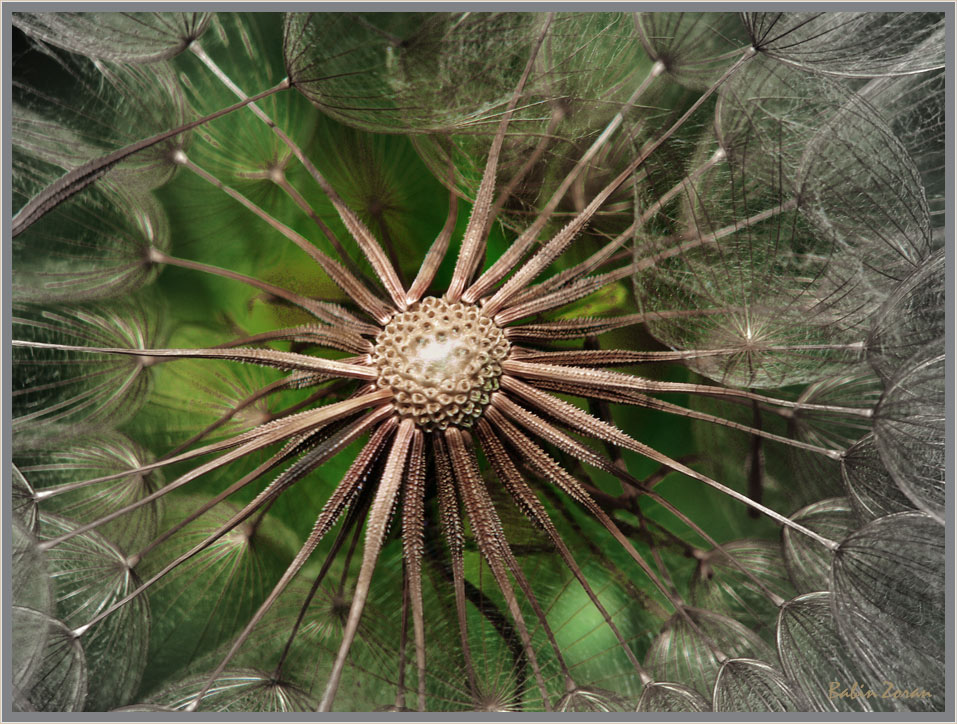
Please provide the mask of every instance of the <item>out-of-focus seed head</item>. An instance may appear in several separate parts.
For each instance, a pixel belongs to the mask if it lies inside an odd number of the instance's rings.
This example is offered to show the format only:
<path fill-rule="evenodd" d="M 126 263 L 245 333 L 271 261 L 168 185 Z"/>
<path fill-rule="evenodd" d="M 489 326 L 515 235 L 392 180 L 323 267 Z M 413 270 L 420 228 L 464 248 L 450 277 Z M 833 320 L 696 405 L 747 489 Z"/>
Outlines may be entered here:
<path fill-rule="evenodd" d="M 378 386 L 391 388 L 395 394 L 394 405 L 400 416 L 412 418 L 424 430 L 446 429 L 450 425 L 468 428 L 480 417 L 493 392 L 498 389 L 502 372 L 501 363 L 508 353 L 509 345 L 502 330 L 475 306 L 461 303 L 451 303 L 435 297 L 427 297 L 404 312 L 395 315 L 377 337 L 373 359 L 379 373 Z"/>

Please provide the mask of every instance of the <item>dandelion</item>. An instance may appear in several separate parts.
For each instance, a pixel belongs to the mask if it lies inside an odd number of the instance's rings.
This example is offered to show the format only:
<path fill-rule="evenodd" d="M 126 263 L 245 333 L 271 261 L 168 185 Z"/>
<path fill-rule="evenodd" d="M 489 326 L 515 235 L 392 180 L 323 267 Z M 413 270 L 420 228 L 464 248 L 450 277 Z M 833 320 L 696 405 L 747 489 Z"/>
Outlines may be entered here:
<path fill-rule="evenodd" d="M 15 703 L 20 710 L 763 711 L 943 708 L 943 256 L 940 250 L 943 20 L 934 14 L 330 14 L 17 14 L 37 61 L 65 72 L 71 92 L 60 95 L 23 71 L 15 89 L 15 532 L 14 545 Z M 828 697 L 830 681 L 884 681 L 929 695 L 876 700 Z"/>

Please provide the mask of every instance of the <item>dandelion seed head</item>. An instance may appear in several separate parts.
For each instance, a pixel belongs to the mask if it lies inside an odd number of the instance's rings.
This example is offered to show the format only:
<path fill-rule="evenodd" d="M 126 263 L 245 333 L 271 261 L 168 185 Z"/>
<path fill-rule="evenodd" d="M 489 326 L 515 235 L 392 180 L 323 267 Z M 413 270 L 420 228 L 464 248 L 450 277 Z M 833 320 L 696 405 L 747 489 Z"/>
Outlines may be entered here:
<path fill-rule="evenodd" d="M 351 603 L 351 599 L 340 592 L 336 592 L 330 598 L 327 605 L 329 618 L 334 621 L 340 626 L 344 624 L 348 616 Z"/>
<path fill-rule="evenodd" d="M 268 179 L 277 185 L 282 185 L 285 181 L 285 169 L 283 164 L 277 163 L 267 169 Z"/>
<path fill-rule="evenodd" d="M 473 711 L 482 712 L 512 712 L 521 711 L 521 701 L 520 692 L 511 691 L 507 690 L 509 685 L 505 683 L 501 690 L 492 688 L 477 692 L 474 697 L 473 706 Z"/>
<path fill-rule="evenodd" d="M 158 358 L 148 355 L 136 355 L 134 359 L 140 368 L 147 368 L 152 366 L 158 362 Z"/>
<path fill-rule="evenodd" d="M 943 550 L 941 520 L 943 254 L 925 263 L 942 236 L 944 121 L 943 24 L 930 15 L 653 13 L 204 15 L 136 15 L 72 16 L 28 16 L 21 25 L 72 75 L 67 96 L 20 60 L 15 124 L 16 270 L 15 507 L 23 521 L 15 557 L 15 709 L 106 711 L 141 699 L 143 711 L 739 711 L 843 708 L 822 695 L 827 681 L 878 678 L 869 661 L 895 659 L 886 675 L 943 691 Z M 919 573 L 916 584 L 875 572 L 873 549 Z M 774 541 L 760 514 L 787 530 Z M 89 163 L 97 176 L 59 176 Z M 462 234 L 458 200 L 473 206 Z"/>
<path fill-rule="evenodd" d="M 480 417 L 493 392 L 498 389 L 502 370 L 501 363 L 508 353 L 510 346 L 502 330 L 474 305 L 450 302 L 434 297 L 427 297 L 404 312 L 394 315 L 376 340 L 373 361 L 379 372 L 378 386 L 391 388 L 395 396 L 394 403 L 400 417 L 411 418 L 424 430 L 446 429 L 450 425 L 468 428 Z"/>

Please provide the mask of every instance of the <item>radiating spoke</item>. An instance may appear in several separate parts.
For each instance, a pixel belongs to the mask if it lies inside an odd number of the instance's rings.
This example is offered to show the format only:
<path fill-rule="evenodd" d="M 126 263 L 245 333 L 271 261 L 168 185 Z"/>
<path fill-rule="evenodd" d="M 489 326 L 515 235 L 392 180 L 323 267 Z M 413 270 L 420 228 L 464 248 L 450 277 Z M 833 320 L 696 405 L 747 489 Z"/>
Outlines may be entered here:
<path fill-rule="evenodd" d="M 517 629 L 541 694 L 545 711 L 551 710 L 546 687 L 528 631 L 514 592 L 502 566 L 502 561 L 508 555 L 504 549 L 507 545 L 498 525 L 489 499 L 478 492 L 484 485 L 478 471 L 474 453 L 469 449 L 461 430 L 451 427 L 446 430 L 445 436 L 459 493 L 473 526 L 473 531 L 483 556 L 491 568 Z"/>
<path fill-rule="evenodd" d="M 640 664 L 607 611 L 594 592 L 564 541 L 548 515 L 544 507 L 524 479 L 496 433 L 488 422 L 481 420 L 478 426 L 484 452 L 489 456 L 499 478 L 506 487 L 524 513 L 539 527 L 544 530 L 564 561 L 605 621 L 606 625 L 610 628 L 645 685 L 653 680 Z"/>
<path fill-rule="evenodd" d="M 450 556 L 460 642 L 469 688 L 469 693 L 474 699 L 479 693 L 477 677 L 468 638 L 464 578 L 464 533 L 456 494 L 451 461 L 443 436 L 436 434 L 432 439 L 436 463 L 436 477 L 441 521 Z"/>
<path fill-rule="evenodd" d="M 425 435 L 417 435 L 413 441 L 413 446 L 410 454 L 408 474 L 404 484 L 402 526 L 403 553 L 407 570 L 408 594 L 412 612 L 417 678 L 418 711 L 426 711 L 426 657 L 424 612 L 422 596 L 422 560 L 424 545 L 425 514 L 424 505 L 425 483 Z"/>
<path fill-rule="evenodd" d="M 373 368 L 289 352 L 257 348 L 199 349 L 129 349 L 105 347 L 92 347 L 21 341 L 13 341 L 14 346 L 46 349 L 132 356 L 144 360 L 152 358 L 187 359 L 217 359 L 253 363 L 285 370 L 297 370 L 335 377 L 344 377 L 370 381 L 376 379 L 377 373 Z"/>
<path fill-rule="evenodd" d="M 602 133 L 576 163 L 532 224 L 514 241 L 510 247 L 467 291 L 465 297 L 466 301 L 476 301 L 484 296 L 509 273 L 533 244 L 562 199 L 568 190 L 598 152 L 623 122 L 625 112 L 631 108 L 647 90 L 664 69 L 660 64 L 655 64 L 642 82 L 633 93 L 624 106 L 605 127 Z"/>
<path fill-rule="evenodd" d="M 748 60 L 753 57 L 756 51 L 750 49 L 733 65 L 669 128 L 658 137 L 644 146 L 639 154 L 620 174 L 592 199 L 588 206 L 537 252 L 486 301 L 487 314 L 494 314 L 501 309 L 516 292 L 532 281 L 555 259 L 563 252 L 604 203 L 661 145 L 665 143 L 723 82 L 735 72 Z M 479 297 L 477 290 L 469 289 L 473 296 L 465 299 L 473 301 Z"/>
<path fill-rule="evenodd" d="M 297 554 L 273 589 L 234 641 L 229 650 L 208 678 L 207 683 L 200 691 L 189 710 L 194 710 L 233 657 L 249 637 L 255 627 L 298 573 L 324 537 L 333 527 L 347 507 L 352 504 L 360 488 L 365 472 L 395 426 L 382 424 L 366 444 L 338 486 L 323 507 L 309 535 Z M 306 455 L 272 484 L 277 488 L 291 485 L 320 466 L 339 445 L 320 450 L 319 454 L 311 453 Z M 367 430 L 382 419 L 382 413 L 374 413 L 354 426 L 361 431 Z M 350 432 L 348 436 L 354 438 L 356 433 Z"/>
<path fill-rule="evenodd" d="M 177 162 L 222 191 L 241 204 L 309 255 L 342 290 L 365 311 L 381 324 L 386 322 L 394 311 L 369 291 L 360 280 L 338 262 L 326 255 L 307 239 L 270 215 L 239 192 L 221 181 L 189 159 L 181 150 L 176 157 Z"/>
<path fill-rule="evenodd" d="M 16 237 L 56 207 L 100 178 L 124 160 L 137 153 L 246 106 L 290 87 L 288 80 L 283 80 L 278 85 L 223 109 L 178 127 L 137 142 L 89 162 L 69 172 L 34 196 L 25 206 L 20 209 L 13 219 L 12 236 Z"/>
<path fill-rule="evenodd" d="M 741 431 L 760 438 L 775 441 L 790 447 L 816 453 L 832 459 L 838 459 L 844 455 L 843 451 L 826 448 L 789 437 L 772 433 L 761 429 L 657 399 L 637 392 L 613 391 L 605 391 L 563 382 L 553 383 L 548 381 L 538 380 L 538 385 L 543 388 L 588 398 L 596 398 L 613 402 L 635 405 L 709 422 Z M 509 377 L 503 377 L 503 388 L 515 391 L 518 395 L 527 399 L 544 400 L 547 407 L 548 396 L 542 397 L 538 390 Z"/>
<path fill-rule="evenodd" d="M 449 301 L 458 302 L 465 287 L 475 272 L 483 256 L 490 211 L 493 203 L 494 188 L 499 158 L 506 132 L 514 110 L 533 67 L 540 48 L 552 23 L 552 14 L 546 14 L 540 34 L 530 53 L 524 70 L 504 113 L 490 149 L 484 171 L 460 249 L 459 255 L 446 296 Z"/>
<path fill-rule="evenodd" d="M 644 323 L 653 318 L 689 317 L 706 316 L 719 313 L 713 310 L 677 310 L 667 312 L 643 313 L 597 318 L 582 318 L 518 325 L 505 328 L 504 332 L 509 339 L 537 341 L 544 341 L 579 338 L 585 336 L 600 335 L 613 330 Z"/>
<path fill-rule="evenodd" d="M 454 180 L 450 179 L 449 183 L 450 189 L 448 213 L 445 224 L 429 249 L 411 286 L 406 297 L 407 301 L 410 305 L 420 299 L 428 289 L 434 279 L 439 267 L 444 259 L 456 224 L 458 213 L 458 198 L 454 190 Z M 450 163 L 450 175 L 454 175 L 454 169 Z"/>
<path fill-rule="evenodd" d="M 319 707 L 319 711 L 330 711 L 332 707 L 344 666 L 356 634 L 372 580 L 372 575 L 393 514 L 400 486 L 405 473 L 407 457 L 414 438 L 423 435 L 408 417 L 400 424 L 368 517 L 362 563 L 339 649 Z"/>
<path fill-rule="evenodd" d="M 359 334 L 376 335 L 379 327 L 363 322 L 341 307 L 337 305 L 308 298 L 267 282 L 226 269 L 198 262 L 172 257 L 153 248 L 150 252 L 151 261 L 203 272 L 244 283 L 301 308 L 327 324 L 343 326 L 349 331 Z"/>
<path fill-rule="evenodd" d="M 494 317 L 497 324 L 503 325 L 522 318 L 550 310 L 570 303 L 587 296 L 606 286 L 610 285 L 631 277 L 634 268 L 630 265 L 607 273 L 582 279 L 559 290 L 519 304 L 506 308 Z"/>
<path fill-rule="evenodd" d="M 371 232 L 352 210 L 346 204 L 293 139 L 254 103 L 244 103 L 247 107 L 268 125 L 303 165 L 332 203 L 349 232 L 356 241 L 384 285 L 392 301 L 400 311 L 406 309 L 405 293 L 394 268 L 380 245 Z M 190 48 L 230 90 L 244 101 L 248 100 L 245 92 L 228 77 L 212 60 L 197 43 Z"/>
<path fill-rule="evenodd" d="M 300 342 L 337 349 L 359 355 L 372 353 L 373 349 L 372 343 L 347 329 L 314 324 L 284 328 L 238 338 L 216 346 L 224 348 L 230 348 L 252 344 L 274 341 L 283 341 Z"/>
<path fill-rule="evenodd" d="M 521 455 L 547 479 L 593 514 L 626 550 L 653 583 L 673 604 L 678 609 L 682 608 L 682 603 L 669 588 L 665 586 L 642 556 L 635 549 L 611 519 L 594 500 L 578 480 L 551 458 L 538 446 L 501 415 L 493 414 L 488 418 L 502 436 L 515 446 Z"/>
<path fill-rule="evenodd" d="M 772 406 L 798 410 L 839 413 L 869 418 L 874 416 L 870 408 L 850 408 L 841 406 L 796 402 L 727 387 L 695 384 L 662 382 L 610 371 L 560 366 L 544 365 L 516 360 L 505 360 L 502 367 L 506 372 L 528 379 L 566 381 L 595 388 L 603 387 L 641 392 L 683 392 L 717 397 L 748 400 L 767 404 Z"/>
<path fill-rule="evenodd" d="M 773 520 L 805 535 L 833 551 L 839 544 L 801 525 L 736 491 L 632 438 L 617 428 L 594 418 L 575 406 L 550 396 L 547 406 L 548 414 L 555 416 L 564 423 L 586 434 L 615 444 L 638 453 L 652 460 L 664 464 L 725 494 L 757 509 Z M 492 403 L 498 402 L 500 406 L 519 419 L 525 419 L 542 429 L 552 426 L 511 402 L 506 402 L 506 398 L 498 392 Z"/>
<path fill-rule="evenodd" d="M 291 438 L 306 431 L 316 430 L 329 423 L 363 409 L 381 404 L 392 396 L 390 392 L 381 390 L 349 400 L 329 405 L 268 423 L 216 445 L 211 445 L 199 450 L 138 468 L 136 472 L 142 472 L 202 454 L 231 447 L 235 449 L 213 460 L 197 467 L 156 491 L 91 523 L 78 527 L 69 533 L 44 543 L 44 547 L 51 548 L 71 537 L 85 532 L 113 520 L 155 500 L 213 470 L 268 446 Z M 131 470 L 97 478 L 97 482 L 131 475 Z"/>
<path fill-rule="evenodd" d="M 246 520 L 315 467 L 339 452 L 348 444 L 391 413 L 391 409 L 387 407 L 368 414 L 356 423 L 340 432 L 310 452 L 302 459 L 278 476 L 267 487 L 216 531 L 200 543 L 165 566 L 157 573 L 109 609 L 103 611 L 78 630 L 86 630 L 118 608 L 139 595 L 149 587 L 180 565 L 211 545 L 224 535 Z M 266 472 L 273 464 L 264 464 L 257 469 L 258 475 Z"/>

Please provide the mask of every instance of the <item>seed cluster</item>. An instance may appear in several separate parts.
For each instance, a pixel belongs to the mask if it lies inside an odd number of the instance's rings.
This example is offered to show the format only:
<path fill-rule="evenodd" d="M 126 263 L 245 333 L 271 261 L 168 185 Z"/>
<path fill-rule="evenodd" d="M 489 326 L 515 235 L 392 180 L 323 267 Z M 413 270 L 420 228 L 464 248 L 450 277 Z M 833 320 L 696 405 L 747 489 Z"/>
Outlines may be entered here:
<path fill-rule="evenodd" d="M 468 429 L 480 417 L 493 392 L 498 388 L 502 372 L 501 363 L 508 353 L 509 344 L 502 330 L 475 306 L 427 296 L 406 311 L 396 314 L 377 337 L 373 359 L 379 373 L 378 385 L 393 389 L 395 408 L 400 416 L 412 418 L 424 431 L 443 430 L 451 425 Z"/>

